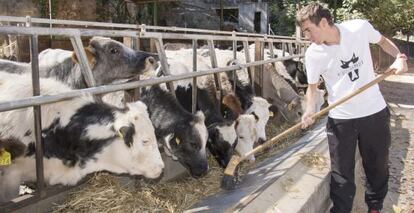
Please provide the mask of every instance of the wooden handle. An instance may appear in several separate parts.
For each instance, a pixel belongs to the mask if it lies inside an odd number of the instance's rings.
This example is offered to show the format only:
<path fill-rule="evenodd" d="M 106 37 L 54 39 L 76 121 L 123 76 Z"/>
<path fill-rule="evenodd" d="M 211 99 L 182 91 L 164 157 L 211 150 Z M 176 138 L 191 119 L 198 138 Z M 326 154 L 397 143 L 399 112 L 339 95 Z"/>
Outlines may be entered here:
<path fill-rule="evenodd" d="M 380 82 L 394 73 L 390 69 L 385 72 L 386 73 L 379 76 L 370 82 L 342 98 L 341 99 L 325 108 L 311 116 L 312 120 L 318 118 L 328 112 L 335 107 L 345 102 L 353 97 L 357 95 L 374 85 Z M 272 145 L 278 141 L 282 138 L 297 130 L 301 128 L 302 123 L 300 122 L 279 134 L 263 144 L 258 146 L 251 151 L 242 156 L 239 161 L 242 161 L 254 154 L 257 153 L 263 149 Z"/>

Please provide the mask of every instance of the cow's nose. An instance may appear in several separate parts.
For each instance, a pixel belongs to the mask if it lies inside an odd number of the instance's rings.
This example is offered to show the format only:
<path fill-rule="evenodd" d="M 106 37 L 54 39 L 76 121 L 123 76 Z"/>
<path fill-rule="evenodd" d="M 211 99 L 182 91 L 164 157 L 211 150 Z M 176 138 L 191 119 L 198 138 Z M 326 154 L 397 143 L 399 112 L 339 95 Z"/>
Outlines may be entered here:
<path fill-rule="evenodd" d="M 262 138 L 259 138 L 258 141 L 259 144 L 262 144 L 266 142 L 266 140 Z"/>

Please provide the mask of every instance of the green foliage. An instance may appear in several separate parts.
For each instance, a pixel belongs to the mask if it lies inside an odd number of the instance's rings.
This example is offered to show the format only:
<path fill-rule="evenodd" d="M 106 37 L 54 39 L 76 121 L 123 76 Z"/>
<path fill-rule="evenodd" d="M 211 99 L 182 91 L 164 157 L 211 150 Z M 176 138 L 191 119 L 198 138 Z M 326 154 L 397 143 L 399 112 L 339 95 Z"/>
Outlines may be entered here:
<path fill-rule="evenodd" d="M 271 27 L 273 31 L 276 35 L 283 35 L 290 36 L 294 34 L 295 32 L 295 23 L 296 5 L 296 0 L 279 0 L 277 1 L 273 1 L 268 3 L 269 9 L 269 22 Z M 302 0 L 301 3 L 302 3 L 306 2 Z"/>
<path fill-rule="evenodd" d="M 295 18 L 297 9 L 296 8 L 297 3 L 302 6 L 306 5 L 311 1 L 305 0 L 276 0 L 268 3 L 269 5 L 269 22 L 273 31 L 277 35 L 282 35 L 291 36 L 295 34 Z M 323 5 L 327 7 L 331 1 L 322 1 L 324 2 L 318 1 Z"/>
<path fill-rule="evenodd" d="M 37 2 L 38 8 L 40 13 L 40 17 L 43 18 L 49 18 L 49 1 L 47 0 L 36 0 Z M 51 6 L 52 4 L 51 12 L 52 18 L 55 17 L 56 17 L 57 3 L 58 0 L 51 0 Z"/>
<path fill-rule="evenodd" d="M 394 35 L 396 31 L 400 30 L 406 33 L 414 30 L 414 0 L 344 0 L 342 7 L 340 10 L 339 20 L 344 20 L 357 18 L 361 18 L 369 20 L 373 25 L 377 29 L 383 34 L 390 36 Z"/>
<path fill-rule="evenodd" d="M 135 23 L 135 21 L 133 17 L 128 10 L 127 3 L 127 1 L 121 0 L 96 0 L 97 10 L 96 8 L 98 18 L 96 19 L 99 21 L 109 21 L 113 23 Z"/>
<path fill-rule="evenodd" d="M 336 14 L 336 22 L 341 22 L 347 20 L 359 18 L 369 20 L 373 25 L 377 29 L 383 34 L 390 36 L 394 35 L 396 31 L 413 34 L 414 32 L 414 0 L 323 0 L 318 1 L 331 10 L 332 14 Z M 273 31 L 278 35 L 293 35 L 295 31 L 295 5 L 298 3 L 303 6 L 310 2 L 305 0 L 275 0 L 269 2 L 269 9 L 270 23 Z M 336 5 L 336 11 L 334 9 Z"/>

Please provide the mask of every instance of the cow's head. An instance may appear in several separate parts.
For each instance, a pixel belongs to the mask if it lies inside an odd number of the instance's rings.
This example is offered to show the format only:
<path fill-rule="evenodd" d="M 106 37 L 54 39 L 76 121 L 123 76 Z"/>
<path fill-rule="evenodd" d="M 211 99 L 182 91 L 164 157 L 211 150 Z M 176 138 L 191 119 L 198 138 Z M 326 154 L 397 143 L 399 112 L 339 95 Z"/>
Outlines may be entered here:
<path fill-rule="evenodd" d="M 290 123 L 296 123 L 300 121 L 304 111 L 304 97 L 300 96 L 298 96 L 294 98 L 290 101 L 291 102 L 285 103 L 276 104 L 281 115 Z"/>
<path fill-rule="evenodd" d="M 111 144 L 110 152 L 112 152 L 111 162 L 109 163 L 117 165 L 125 170 L 124 172 L 134 175 L 142 175 L 148 178 L 156 178 L 160 176 L 163 170 L 164 166 L 157 144 L 154 128 L 148 114 L 146 105 L 139 101 L 134 103 L 128 103 L 125 112 L 119 112 L 115 113 L 114 129 L 117 134 L 117 140 Z"/>
<path fill-rule="evenodd" d="M 220 166 L 226 167 L 230 159 L 233 154 L 234 147 L 236 144 L 237 136 L 235 128 L 235 122 L 226 121 L 222 123 L 213 124 L 208 127 L 208 139 L 207 146 L 210 152 L 216 159 Z"/>
<path fill-rule="evenodd" d="M 266 99 L 259 97 L 255 96 L 257 97 L 253 97 L 252 101 L 252 105 L 246 110 L 246 114 L 253 113 L 258 117 L 258 121 L 256 123 L 256 128 L 258 139 L 261 141 L 266 141 L 266 133 L 265 128 L 270 116 L 270 112 L 269 107 L 271 106 L 267 101 Z"/>
<path fill-rule="evenodd" d="M 235 149 L 239 155 L 243 156 L 244 155 L 252 150 L 253 148 L 254 143 L 258 140 L 256 128 L 257 123 L 259 118 L 253 113 L 251 114 L 243 114 L 238 117 L 236 121 L 236 130 L 238 138 L 237 140 L 237 144 Z M 248 160 L 252 162 L 255 161 L 255 157 L 252 155 Z"/>
<path fill-rule="evenodd" d="M 174 134 L 166 141 L 167 147 L 171 151 L 173 156 L 177 157 L 179 162 L 185 166 L 193 177 L 199 177 L 203 176 L 207 173 L 208 169 L 208 165 L 206 153 L 206 145 L 207 141 L 208 133 L 207 129 L 204 123 L 205 118 L 203 113 L 199 110 L 194 117 L 193 120 L 189 121 L 189 126 L 186 120 L 184 124 L 179 124 L 175 127 Z"/>
<path fill-rule="evenodd" d="M 117 79 L 126 79 L 135 77 L 138 75 L 154 69 L 157 64 L 156 62 L 158 57 L 154 54 L 141 51 L 137 51 L 132 49 L 117 41 L 103 37 L 93 37 L 90 41 L 89 46 L 85 48 L 86 55 L 94 77 L 97 84 L 101 85 L 110 83 Z M 74 52 L 72 56 L 75 62 L 79 62 Z"/>

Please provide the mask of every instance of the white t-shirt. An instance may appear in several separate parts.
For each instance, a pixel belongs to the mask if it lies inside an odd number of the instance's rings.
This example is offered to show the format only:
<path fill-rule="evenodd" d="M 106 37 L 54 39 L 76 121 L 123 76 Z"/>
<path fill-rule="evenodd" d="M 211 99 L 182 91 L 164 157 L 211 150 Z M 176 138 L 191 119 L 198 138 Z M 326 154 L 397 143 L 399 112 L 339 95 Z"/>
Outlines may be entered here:
<path fill-rule="evenodd" d="M 337 45 L 326 45 L 324 44 L 318 45 L 314 43 L 310 45 L 305 54 L 305 63 L 309 85 L 318 83 L 320 75 L 324 79 L 328 93 L 328 103 L 331 104 L 361 87 L 375 78 L 370 50 L 369 43 L 377 43 L 381 40 L 381 35 L 368 21 L 362 20 L 351 20 L 336 25 L 340 32 L 340 43 Z M 375 113 L 385 108 L 386 104 L 377 84 L 370 88 L 331 110 L 330 109 L 329 116 L 338 119 L 349 119 L 367 116 Z"/>

